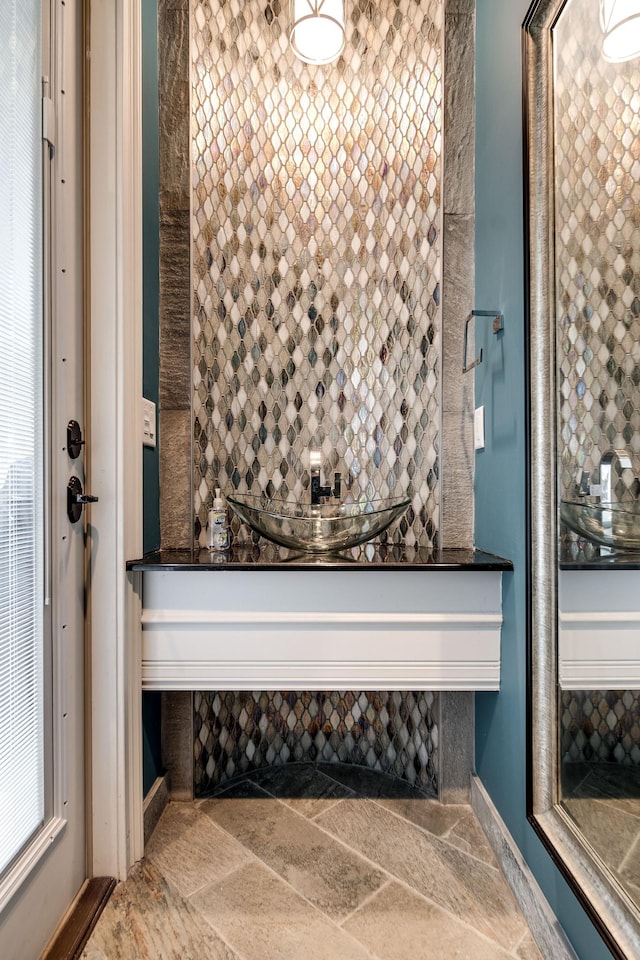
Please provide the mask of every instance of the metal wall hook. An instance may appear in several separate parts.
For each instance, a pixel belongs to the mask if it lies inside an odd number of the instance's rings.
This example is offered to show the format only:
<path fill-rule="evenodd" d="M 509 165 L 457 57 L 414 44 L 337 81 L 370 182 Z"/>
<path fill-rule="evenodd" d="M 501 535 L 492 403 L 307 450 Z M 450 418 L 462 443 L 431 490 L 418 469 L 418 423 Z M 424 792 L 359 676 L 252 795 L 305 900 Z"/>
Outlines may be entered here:
<path fill-rule="evenodd" d="M 477 358 L 472 362 L 467 365 L 468 334 L 469 324 L 474 317 L 493 317 L 493 333 L 497 334 L 504 329 L 504 318 L 501 312 L 494 310 L 472 310 L 466 318 L 464 332 L 463 359 L 462 373 L 467 373 L 483 361 L 483 351 L 481 347 Z"/>

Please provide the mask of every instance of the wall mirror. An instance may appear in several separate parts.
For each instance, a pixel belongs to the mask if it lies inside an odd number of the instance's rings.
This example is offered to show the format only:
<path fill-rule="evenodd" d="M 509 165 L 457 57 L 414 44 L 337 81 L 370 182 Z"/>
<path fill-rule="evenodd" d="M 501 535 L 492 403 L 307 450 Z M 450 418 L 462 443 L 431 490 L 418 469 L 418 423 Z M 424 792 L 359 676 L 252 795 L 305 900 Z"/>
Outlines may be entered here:
<path fill-rule="evenodd" d="M 613 955 L 632 960 L 640 942 L 640 452 L 640 4 L 592 0 L 539 0 L 531 6 L 524 25 L 525 140 L 528 169 L 528 232 L 530 300 L 530 601 L 529 818 L 597 926 Z M 625 22 L 615 22 L 621 7 Z"/>

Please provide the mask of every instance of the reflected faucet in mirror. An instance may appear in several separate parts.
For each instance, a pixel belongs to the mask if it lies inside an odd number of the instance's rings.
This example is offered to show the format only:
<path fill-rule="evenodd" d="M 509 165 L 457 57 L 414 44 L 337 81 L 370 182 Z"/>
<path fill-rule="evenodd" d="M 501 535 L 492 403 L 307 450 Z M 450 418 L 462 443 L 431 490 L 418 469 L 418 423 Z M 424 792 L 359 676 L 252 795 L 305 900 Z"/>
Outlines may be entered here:
<path fill-rule="evenodd" d="M 334 485 L 333 490 L 329 485 L 323 487 L 321 477 L 321 454 L 319 450 L 311 449 L 310 454 L 311 501 L 312 506 L 320 505 L 323 499 L 331 497 L 339 499 L 341 495 L 341 476 L 339 472 L 334 473 Z"/>
<path fill-rule="evenodd" d="M 616 459 L 621 469 L 632 469 L 632 464 L 630 456 L 623 450 L 618 450 L 614 449 L 606 452 L 601 459 L 599 477 L 599 493 L 600 501 L 604 504 L 612 504 L 614 501 L 613 468 Z"/>
<path fill-rule="evenodd" d="M 614 492 L 613 471 L 614 465 L 617 461 L 621 469 L 632 469 L 632 463 L 631 458 L 625 450 L 613 449 L 604 453 L 601 458 L 598 475 L 598 483 L 590 484 L 590 475 L 581 471 L 576 480 L 576 494 L 580 497 L 592 496 L 597 497 L 602 504 L 610 505 L 614 503 Z"/>

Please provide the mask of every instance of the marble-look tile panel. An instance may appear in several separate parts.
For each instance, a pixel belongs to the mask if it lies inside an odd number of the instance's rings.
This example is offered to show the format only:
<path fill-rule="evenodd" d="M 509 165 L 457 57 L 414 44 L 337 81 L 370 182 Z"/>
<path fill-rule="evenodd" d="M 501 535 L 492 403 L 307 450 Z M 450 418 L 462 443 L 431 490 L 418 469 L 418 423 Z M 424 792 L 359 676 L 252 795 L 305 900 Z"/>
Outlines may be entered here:
<path fill-rule="evenodd" d="M 390 883 L 344 923 L 343 927 L 370 950 L 375 951 L 386 960 L 405 960 L 409 957 L 418 960 L 507 960 L 510 954 L 463 922 L 455 920 L 442 909 L 395 883 Z"/>
<path fill-rule="evenodd" d="M 238 955 L 218 936 L 196 908 L 170 888 L 154 864 L 143 861 L 132 868 L 126 882 L 118 884 L 90 937 L 80 960 L 204 960 L 241 960 Z"/>
<path fill-rule="evenodd" d="M 159 413 L 159 434 L 162 438 L 161 444 L 172 451 L 172 458 L 161 456 L 160 463 L 161 526 L 161 544 L 169 544 L 176 548 L 192 546 L 191 499 L 190 493 L 191 483 L 190 455 L 191 449 L 191 415 L 189 409 L 165 409 L 161 407 Z"/>
<path fill-rule="evenodd" d="M 313 821 L 333 835 L 341 839 L 387 871 L 459 918 L 468 922 L 482 933 L 511 950 L 524 934 L 526 927 L 509 890 L 500 874 L 486 864 L 449 844 L 396 817 L 379 804 L 364 800 L 343 800 Z"/>
<path fill-rule="evenodd" d="M 444 153 L 443 175 L 444 191 L 444 214 L 473 214 L 475 205 L 475 19 L 473 14 L 453 13 L 448 2 L 445 6 L 444 35 L 445 66 Z"/>
<path fill-rule="evenodd" d="M 222 882 L 207 886 L 193 897 L 193 904 L 212 926 L 246 960 L 264 960 L 269 957 L 282 960 L 371 960 L 377 956 L 364 949 L 345 931 L 340 929 L 320 913 L 288 885 L 261 864 L 248 864 Z"/>
<path fill-rule="evenodd" d="M 217 826 L 191 803 L 170 803 L 165 810 L 146 848 L 146 856 L 181 895 L 187 897 L 206 884 L 221 879 L 252 858 L 249 852 L 238 842 Z"/>
<path fill-rule="evenodd" d="M 184 801 L 193 799 L 193 784 L 194 780 L 193 767 L 192 739 L 191 735 L 193 710 L 191 691 L 163 691 L 161 695 L 161 745 L 162 763 L 169 777 L 169 795 L 171 799 Z"/>
<path fill-rule="evenodd" d="M 474 693 L 463 691 L 442 691 L 439 700 L 440 713 L 438 727 L 447 733 L 440 744 L 438 777 L 439 787 L 439 799 L 446 804 L 461 804 L 470 802 L 471 790 L 471 775 L 475 765 L 475 743 L 474 739 L 475 705 Z M 462 516 L 456 522 L 457 529 L 462 529 Z M 473 488 L 473 472 L 468 479 Z M 468 533 L 472 540 L 472 527 Z"/>
<path fill-rule="evenodd" d="M 329 837 L 312 822 L 300 816 L 282 803 L 274 801 L 256 787 L 256 797 L 247 799 L 216 799 L 202 802 L 199 809 L 236 839 L 277 873 L 310 902 L 334 919 L 338 919 L 348 915 L 386 880 L 385 876 L 357 855 Z"/>

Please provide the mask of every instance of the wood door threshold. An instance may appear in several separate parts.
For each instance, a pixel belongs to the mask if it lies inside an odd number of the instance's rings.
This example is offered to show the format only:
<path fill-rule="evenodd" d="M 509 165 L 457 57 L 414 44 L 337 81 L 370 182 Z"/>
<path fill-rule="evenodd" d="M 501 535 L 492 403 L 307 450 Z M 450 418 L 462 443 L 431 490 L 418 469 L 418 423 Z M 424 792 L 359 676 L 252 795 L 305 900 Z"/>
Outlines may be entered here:
<path fill-rule="evenodd" d="M 86 943 L 116 884 L 115 878 L 107 877 L 88 879 L 71 909 L 59 927 L 42 954 L 40 960 L 78 960 Z"/>

